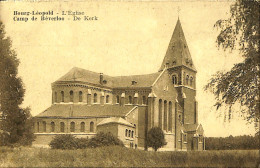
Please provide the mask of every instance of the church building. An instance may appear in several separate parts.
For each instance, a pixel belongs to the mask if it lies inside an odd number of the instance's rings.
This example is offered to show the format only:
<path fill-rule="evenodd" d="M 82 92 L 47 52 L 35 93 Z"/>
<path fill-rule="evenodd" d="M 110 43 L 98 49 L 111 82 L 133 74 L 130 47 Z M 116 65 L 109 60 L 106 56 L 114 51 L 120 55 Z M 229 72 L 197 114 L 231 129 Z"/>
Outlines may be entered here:
<path fill-rule="evenodd" d="M 166 150 L 170 151 L 181 150 L 203 150 L 205 145 L 204 140 L 204 132 L 201 124 L 198 123 L 198 104 L 196 100 L 196 74 L 197 72 L 192 60 L 180 21 L 178 19 L 167 50 L 159 70 L 151 74 L 127 76 L 112 76 L 83 69 L 74 67 L 66 74 L 52 84 L 52 105 L 41 113 L 34 117 L 34 126 L 36 139 L 33 145 L 38 146 L 48 145 L 53 137 L 60 134 L 71 134 L 77 137 L 93 137 L 98 132 L 110 132 L 122 140 L 126 147 L 142 149 L 146 149 L 146 140 L 148 131 L 153 127 L 160 127 L 164 132 L 167 145 L 158 150 Z"/>

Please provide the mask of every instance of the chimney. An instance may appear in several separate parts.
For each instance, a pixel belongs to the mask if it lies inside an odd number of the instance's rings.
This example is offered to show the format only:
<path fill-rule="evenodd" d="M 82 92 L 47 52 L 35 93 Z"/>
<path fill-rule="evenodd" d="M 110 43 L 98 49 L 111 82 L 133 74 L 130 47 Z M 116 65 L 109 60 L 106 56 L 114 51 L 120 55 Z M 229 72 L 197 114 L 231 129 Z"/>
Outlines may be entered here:
<path fill-rule="evenodd" d="M 132 83 L 132 85 L 135 85 L 137 82 L 133 80 Z"/>
<path fill-rule="evenodd" d="M 103 85 L 103 73 L 100 73 L 100 84 Z"/>

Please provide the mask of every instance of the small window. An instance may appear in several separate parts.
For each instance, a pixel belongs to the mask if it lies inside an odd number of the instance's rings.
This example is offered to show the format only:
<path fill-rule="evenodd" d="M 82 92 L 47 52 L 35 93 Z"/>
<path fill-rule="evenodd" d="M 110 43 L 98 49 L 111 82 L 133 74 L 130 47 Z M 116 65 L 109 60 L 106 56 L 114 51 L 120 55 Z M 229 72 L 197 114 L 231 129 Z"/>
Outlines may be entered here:
<path fill-rule="evenodd" d="M 125 135 L 127 138 L 128 133 L 128 129 L 126 129 L 125 131 Z"/>
<path fill-rule="evenodd" d="M 190 84 L 189 83 L 189 76 L 187 74 L 186 79 L 186 85 Z"/>
<path fill-rule="evenodd" d="M 190 77 L 190 86 L 194 85 L 193 84 L 193 77 Z"/>
<path fill-rule="evenodd" d="M 53 122 L 51 122 L 51 132 L 55 132 L 55 123 Z"/>
<path fill-rule="evenodd" d="M 90 132 L 94 132 L 94 122 L 90 122 Z"/>
<path fill-rule="evenodd" d="M 184 142 L 187 142 L 187 134 L 184 134 Z"/>
<path fill-rule="evenodd" d="M 131 130 L 129 130 L 128 135 L 128 137 L 131 137 Z"/>
<path fill-rule="evenodd" d="M 54 97 L 54 101 L 56 104 L 57 100 L 57 92 L 55 92 Z"/>
<path fill-rule="evenodd" d="M 75 132 L 75 122 L 71 122 L 70 125 L 70 132 Z"/>
<path fill-rule="evenodd" d="M 74 96 L 73 91 L 70 91 L 70 102 L 73 102 Z"/>
<path fill-rule="evenodd" d="M 60 132 L 65 132 L 65 126 L 64 122 L 61 122 L 60 125 Z"/>
<path fill-rule="evenodd" d="M 80 127 L 81 125 L 80 130 L 81 132 L 85 132 L 85 122 L 81 122 Z"/>
<path fill-rule="evenodd" d="M 134 135 L 134 131 L 133 130 L 131 136 L 133 139 Z"/>
<path fill-rule="evenodd" d="M 144 95 L 142 98 L 142 104 L 146 104 L 146 97 Z"/>
<path fill-rule="evenodd" d="M 177 83 L 177 77 L 178 76 L 174 75 L 172 77 L 172 82 L 175 86 Z"/>
<path fill-rule="evenodd" d="M 46 132 L 46 123 L 47 122 L 43 121 L 43 132 Z"/>
<path fill-rule="evenodd" d="M 82 102 L 82 91 L 79 91 L 79 102 Z"/>
<path fill-rule="evenodd" d="M 61 102 L 64 102 L 64 91 L 61 91 Z"/>
<path fill-rule="evenodd" d="M 109 95 L 107 95 L 106 98 L 106 103 L 109 103 Z"/>
<path fill-rule="evenodd" d="M 182 121 L 182 118 L 180 114 L 178 118 L 179 118 L 179 121 Z"/>
<path fill-rule="evenodd" d="M 129 104 L 132 104 L 132 96 L 129 96 Z"/>
<path fill-rule="evenodd" d="M 116 103 L 119 104 L 119 96 L 117 94 L 116 99 Z"/>
<path fill-rule="evenodd" d="M 94 93 L 94 103 L 97 103 L 97 93 Z"/>

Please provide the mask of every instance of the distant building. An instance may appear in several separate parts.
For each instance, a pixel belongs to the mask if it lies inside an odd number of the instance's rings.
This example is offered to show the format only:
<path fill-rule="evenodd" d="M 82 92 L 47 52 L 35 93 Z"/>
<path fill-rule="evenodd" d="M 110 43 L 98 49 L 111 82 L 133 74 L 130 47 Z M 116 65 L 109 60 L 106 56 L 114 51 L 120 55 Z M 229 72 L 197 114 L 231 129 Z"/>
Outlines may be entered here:
<path fill-rule="evenodd" d="M 181 25 L 180 20 L 178 20 L 167 50 L 159 71 L 151 74 L 128 76 L 109 76 L 102 73 L 98 73 L 79 68 L 73 68 L 69 72 L 52 84 L 52 105 L 44 111 L 35 117 L 35 130 L 36 140 L 33 145 L 47 145 L 55 135 L 62 134 L 72 134 L 78 137 L 93 137 L 98 131 L 106 132 L 110 132 L 121 139 L 127 147 L 143 149 L 146 147 L 145 141 L 148 130 L 153 127 L 158 126 L 163 129 L 167 143 L 162 150 L 203 150 L 204 142 L 204 132 L 202 127 L 198 122 L 198 104 L 196 100 L 196 72 Z"/>

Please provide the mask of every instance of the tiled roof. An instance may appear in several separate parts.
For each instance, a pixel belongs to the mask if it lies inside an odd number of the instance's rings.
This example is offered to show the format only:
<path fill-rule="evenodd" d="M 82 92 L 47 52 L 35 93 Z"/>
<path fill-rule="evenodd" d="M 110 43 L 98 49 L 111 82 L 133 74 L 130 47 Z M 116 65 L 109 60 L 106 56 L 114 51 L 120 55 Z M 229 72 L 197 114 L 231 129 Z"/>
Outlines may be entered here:
<path fill-rule="evenodd" d="M 113 85 L 115 88 L 120 87 L 148 87 L 152 86 L 153 82 L 156 80 L 160 73 L 158 72 L 156 73 L 148 74 L 144 75 L 140 75 L 126 76 L 122 76 L 114 77 L 113 80 Z M 132 86 L 132 81 L 133 81 L 137 82 L 133 85 Z"/>
<path fill-rule="evenodd" d="M 121 76 L 116 76 L 114 77 L 106 75 L 103 75 L 103 79 L 108 83 L 102 85 L 113 88 L 132 87 L 130 88 L 139 87 L 150 87 L 156 79 L 159 76 L 160 72 L 155 73 L 143 75 Z M 100 82 L 100 73 L 98 73 L 90 71 L 80 68 L 74 67 L 66 74 L 56 81 L 55 82 L 55 83 L 64 82 L 85 82 L 97 85 L 101 85 Z M 131 82 L 135 80 L 134 84 Z"/>
<path fill-rule="evenodd" d="M 74 82 L 76 81 L 81 82 L 85 82 L 93 84 L 100 85 L 100 73 L 95 72 L 91 71 L 76 67 L 74 67 L 67 73 L 55 82 Z M 113 86 L 112 81 L 113 81 L 111 77 L 107 75 L 103 75 L 103 79 L 107 81 L 107 85 L 106 83 L 105 86 L 112 87 Z"/>
<path fill-rule="evenodd" d="M 103 105 L 105 106 L 95 105 L 89 106 L 85 104 L 55 104 L 50 107 L 41 113 L 36 116 L 37 117 L 55 117 L 60 118 L 58 117 L 71 118 L 75 118 L 94 117 L 109 117 L 109 116 L 113 117 L 117 116 L 118 117 L 122 117 L 135 107 L 136 106 L 129 106 L 109 105 Z"/>
<path fill-rule="evenodd" d="M 171 38 L 166 54 L 159 70 L 160 71 L 162 71 L 167 63 L 169 64 L 167 65 L 171 67 L 173 66 L 177 66 L 184 65 L 196 71 L 195 67 L 192 61 L 191 55 L 189 51 L 188 47 L 184 34 L 179 18 L 178 20 Z"/>
<path fill-rule="evenodd" d="M 133 124 L 130 123 L 124 119 L 120 117 L 109 117 L 111 118 L 107 118 L 103 120 L 98 124 L 97 125 L 97 126 L 104 125 L 108 124 L 115 123 L 123 125 L 128 125 L 126 126 L 134 127 Z"/>

